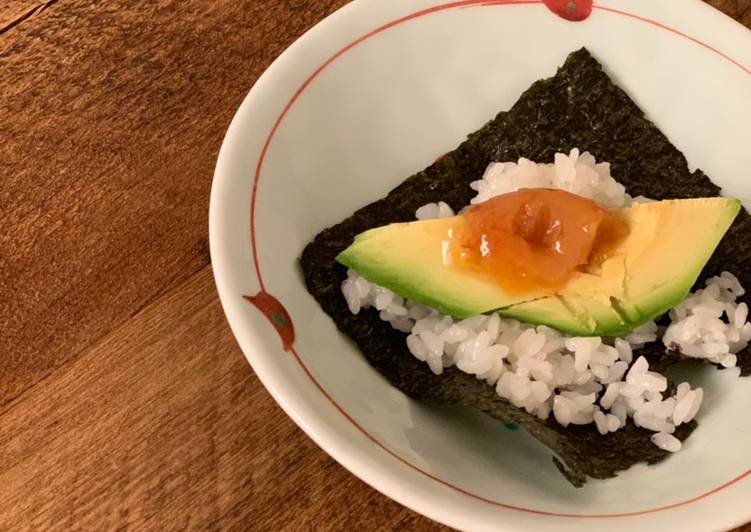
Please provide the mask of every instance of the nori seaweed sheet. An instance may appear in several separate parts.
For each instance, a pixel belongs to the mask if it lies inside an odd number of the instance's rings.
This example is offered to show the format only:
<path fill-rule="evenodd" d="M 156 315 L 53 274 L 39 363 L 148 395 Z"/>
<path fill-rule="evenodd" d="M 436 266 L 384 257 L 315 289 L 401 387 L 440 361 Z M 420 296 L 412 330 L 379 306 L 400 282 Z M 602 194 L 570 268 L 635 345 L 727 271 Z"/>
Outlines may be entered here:
<path fill-rule="evenodd" d="M 685 158 L 653 124 L 623 90 L 616 86 L 584 47 L 571 54 L 553 77 L 535 82 L 509 111 L 500 113 L 455 149 L 422 171 L 410 177 L 383 198 L 359 210 L 344 221 L 319 233 L 304 251 L 300 260 L 308 290 L 341 330 L 355 342 L 372 366 L 392 384 L 410 397 L 442 405 L 456 405 L 475 408 L 495 418 L 517 423 L 555 452 L 554 462 L 571 483 L 581 487 L 588 477 L 606 479 L 638 462 L 656 463 L 670 454 L 650 443 L 651 432 L 630 424 L 615 433 L 600 435 L 593 424 L 564 428 L 551 418 L 542 421 L 498 396 L 493 387 L 454 368 L 449 368 L 439 377 L 407 351 L 404 333 L 394 330 L 371 309 L 352 316 L 339 290 L 347 271 L 333 259 L 352 242 L 355 235 L 374 226 L 413 220 L 416 208 L 429 202 L 446 201 L 455 211 L 468 204 L 474 194 L 468 184 L 481 177 L 490 161 L 514 161 L 523 156 L 536 161 L 552 161 L 555 152 L 567 153 L 574 147 L 591 152 L 598 160 L 610 162 L 612 175 L 624 185 L 629 193 L 658 199 L 718 196 L 719 190 L 701 170 L 689 171 Z M 751 248 L 743 237 L 751 234 L 751 218 L 744 208 L 705 269 L 698 284 L 724 270 L 734 272 L 745 285 L 751 278 Z M 665 366 L 682 358 L 666 352 L 660 342 L 641 349 L 654 365 Z M 751 374 L 751 358 L 747 350 L 737 356 L 743 375 Z M 696 427 L 696 422 L 679 426 L 675 435 L 683 441 Z"/>

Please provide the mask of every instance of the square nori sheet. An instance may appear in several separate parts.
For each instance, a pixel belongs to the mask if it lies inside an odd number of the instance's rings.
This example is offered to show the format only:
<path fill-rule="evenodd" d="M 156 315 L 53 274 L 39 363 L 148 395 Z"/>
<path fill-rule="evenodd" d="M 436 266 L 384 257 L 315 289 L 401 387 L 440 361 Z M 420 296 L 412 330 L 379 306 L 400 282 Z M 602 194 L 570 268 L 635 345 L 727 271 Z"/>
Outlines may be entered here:
<path fill-rule="evenodd" d="M 610 161 L 612 174 L 632 194 L 659 199 L 717 196 L 720 190 L 701 170 L 690 172 L 685 158 L 654 125 L 624 91 L 615 85 L 588 51 L 583 48 L 570 54 L 555 76 L 535 82 L 509 111 L 500 113 L 455 149 L 422 171 L 410 177 L 383 198 L 355 212 L 351 217 L 317 235 L 302 253 L 301 262 L 307 288 L 340 329 L 356 343 L 371 365 L 392 384 L 410 397 L 442 405 L 457 405 L 475 408 L 495 418 L 519 424 L 555 452 L 554 462 L 571 483 L 580 487 L 588 477 L 605 479 L 639 462 L 655 463 L 669 455 L 650 442 L 651 433 L 630 423 L 615 433 L 600 435 L 593 424 L 563 428 L 552 418 L 542 421 L 498 396 L 492 386 L 454 368 L 449 368 L 439 377 L 407 351 L 404 333 L 392 329 L 372 308 L 352 316 L 339 289 L 347 270 L 336 262 L 334 257 L 351 243 L 355 235 L 372 227 L 413 220 L 416 209 L 429 202 L 445 201 L 456 211 L 467 205 L 474 194 L 468 183 L 481 178 L 488 164 L 494 161 L 515 161 L 522 156 L 537 162 L 551 162 L 556 152 L 568 153 L 574 147 L 590 152 L 600 161 Z M 744 208 L 704 271 L 697 287 L 708 277 L 727 269 L 737 275 L 743 284 L 751 285 L 751 248 L 746 237 L 751 233 L 751 219 Z M 640 350 L 658 368 L 681 359 L 657 342 Z M 747 349 L 737 357 L 744 375 L 751 373 L 751 358 Z M 679 426 L 675 433 L 682 441 L 695 429 L 696 422 Z"/>

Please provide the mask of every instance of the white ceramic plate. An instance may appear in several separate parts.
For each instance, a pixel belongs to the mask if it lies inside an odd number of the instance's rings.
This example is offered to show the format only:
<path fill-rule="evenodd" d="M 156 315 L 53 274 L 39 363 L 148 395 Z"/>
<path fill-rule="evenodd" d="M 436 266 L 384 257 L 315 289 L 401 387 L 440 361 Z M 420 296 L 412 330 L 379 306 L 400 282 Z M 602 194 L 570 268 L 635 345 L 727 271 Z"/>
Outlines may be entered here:
<path fill-rule="evenodd" d="M 467 0 L 450 3 L 439 0 L 357 0 L 317 25 L 280 56 L 250 91 L 230 126 L 218 160 L 211 201 L 210 226 L 211 251 L 219 293 L 234 334 L 257 374 L 285 411 L 331 456 L 381 492 L 432 518 L 458 528 L 477 530 L 693 530 L 722 529 L 751 521 L 751 415 L 751 380 L 736 380 L 734 371 L 704 371 L 697 377 L 707 390 L 699 427 L 680 452 L 654 467 L 639 465 L 608 481 L 590 481 L 582 490 L 571 487 L 552 465 L 549 452 L 533 439 L 473 412 L 430 408 L 408 399 L 376 373 L 306 292 L 296 261 L 305 245 L 316 233 L 384 194 L 403 179 L 453 147 L 500 110 L 509 108 L 534 80 L 552 75 L 569 52 L 585 45 L 686 156 L 692 167 L 701 167 L 730 194 L 751 199 L 751 33 L 737 23 L 696 0 L 599 0 L 586 21 L 565 21 L 536 1 Z M 284 351 L 279 339 L 290 333 L 290 316 L 296 330 L 295 344 Z M 244 297 L 260 293 L 264 294 L 251 305 Z"/>

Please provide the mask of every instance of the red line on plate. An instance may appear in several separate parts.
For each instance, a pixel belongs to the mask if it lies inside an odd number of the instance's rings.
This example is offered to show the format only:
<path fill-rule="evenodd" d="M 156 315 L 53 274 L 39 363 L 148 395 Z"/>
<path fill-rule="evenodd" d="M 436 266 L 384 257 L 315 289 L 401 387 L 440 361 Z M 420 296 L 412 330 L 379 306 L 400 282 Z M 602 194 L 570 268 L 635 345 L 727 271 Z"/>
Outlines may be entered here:
<path fill-rule="evenodd" d="M 710 45 L 696 38 L 686 34 L 676 29 L 654 20 L 614 8 L 604 6 L 594 5 L 593 8 L 599 10 L 614 13 L 646 23 L 680 36 L 697 44 L 715 53 L 736 66 L 748 74 L 751 74 L 751 68 L 747 67 Z"/>
<path fill-rule="evenodd" d="M 656 508 L 639 511 L 609 514 L 575 514 L 544 511 L 512 505 L 486 498 L 468 491 L 436 476 L 422 469 L 403 458 L 387 447 L 372 435 L 342 408 L 325 389 L 313 375 L 293 346 L 291 351 L 308 377 L 331 404 L 353 425 L 365 436 L 380 448 L 400 462 L 417 472 L 451 489 L 470 497 L 492 505 L 506 509 L 539 515 L 556 517 L 593 519 L 610 518 L 618 518 L 648 514 L 666 510 L 690 504 L 707 497 L 751 475 L 751 469 L 731 480 L 717 487 L 710 491 L 687 500 Z"/>
<path fill-rule="evenodd" d="M 261 172 L 265 158 L 272 140 L 282 121 L 302 93 L 323 70 L 345 53 L 369 38 L 402 23 L 434 13 L 456 8 L 527 4 L 541 4 L 543 0 L 461 0 L 431 7 L 405 16 L 383 25 L 363 35 L 338 51 L 313 72 L 296 91 L 288 102 L 275 122 L 262 148 L 256 168 L 252 190 L 250 214 L 251 244 L 254 265 L 262 292 L 265 291 L 257 251 L 257 243 L 255 233 L 255 222 L 256 202 Z M 388 454 L 411 469 L 451 489 L 474 499 L 505 509 L 546 516 L 572 518 L 618 518 L 648 514 L 684 506 L 706 498 L 750 476 L 751 469 L 707 492 L 686 500 L 660 507 L 640 511 L 608 514 L 570 514 L 544 511 L 507 504 L 477 495 L 440 478 L 416 466 L 389 449 L 372 435 L 343 409 L 314 376 L 294 347 L 290 350 L 307 376 L 330 403 L 360 432 Z M 687 39 L 713 52 L 751 75 L 751 70 L 715 48 L 676 29 L 654 20 L 621 10 L 595 5 L 594 9 L 610 12 L 646 23 Z"/>
<path fill-rule="evenodd" d="M 254 265 L 258 275 L 261 291 L 266 291 L 260 272 L 255 231 L 255 221 L 257 189 L 263 163 L 272 139 L 275 135 L 278 128 L 292 106 L 315 78 L 332 63 L 348 51 L 364 41 L 375 35 L 407 21 L 437 12 L 460 7 L 482 5 L 487 6 L 525 4 L 541 4 L 543 0 L 460 0 L 451 3 L 439 5 L 410 14 L 383 25 L 365 34 L 338 51 L 314 71 L 303 83 L 293 95 L 282 111 L 273 126 L 271 131 L 264 144 L 256 167 L 254 183 L 252 188 L 250 220 L 251 230 L 251 244 Z"/>

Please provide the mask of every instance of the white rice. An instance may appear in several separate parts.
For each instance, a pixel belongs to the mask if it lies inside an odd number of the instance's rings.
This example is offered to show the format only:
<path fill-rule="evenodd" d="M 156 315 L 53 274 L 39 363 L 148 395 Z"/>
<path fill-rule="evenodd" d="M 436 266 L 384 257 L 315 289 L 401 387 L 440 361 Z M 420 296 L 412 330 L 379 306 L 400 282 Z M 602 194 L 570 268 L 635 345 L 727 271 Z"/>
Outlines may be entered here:
<path fill-rule="evenodd" d="M 625 192 L 625 187 L 617 182 L 610 174 L 610 164 L 606 162 L 597 163 L 594 157 L 587 152 L 580 154 L 578 149 L 573 149 L 568 156 L 561 153 L 555 154 L 553 164 L 538 164 L 522 157 L 518 162 L 496 162 L 489 165 L 482 179 L 471 183 L 471 188 L 477 191 L 476 197 L 471 200 L 472 204 L 481 203 L 493 197 L 525 188 L 551 188 L 564 190 L 593 200 L 605 207 L 616 208 L 629 205 L 633 199 Z"/>
<path fill-rule="evenodd" d="M 747 347 L 751 337 L 751 325 L 748 321 L 748 307 L 745 302 L 737 303 L 736 299 L 746 293 L 737 278 L 728 272 L 723 272 L 721 276 L 708 279 L 705 288 L 698 290 L 669 312 L 671 322 L 662 338 L 664 345 L 671 350 L 678 351 L 687 356 L 695 358 L 702 358 L 729 368 L 736 366 L 737 358 L 735 354 Z"/>
<path fill-rule="evenodd" d="M 396 329 L 408 333 L 406 344 L 411 353 L 438 375 L 451 365 L 494 386 L 498 395 L 541 419 L 551 416 L 561 425 L 593 423 L 602 435 L 621 429 L 631 419 L 636 425 L 655 432 L 651 441 L 662 450 L 677 452 L 682 443 L 672 435 L 677 426 L 694 419 L 703 399 L 703 390 L 684 382 L 679 384 L 674 395 L 667 396 L 668 381 L 664 375 L 650 370 L 647 360 L 640 356 L 634 362 L 633 351 L 658 339 L 659 330 L 655 322 L 649 322 L 622 338 L 568 337 L 546 326 L 536 326 L 490 314 L 459 320 L 400 297 L 387 289 L 374 285 L 350 270 L 341 288 L 351 312 L 356 314 L 363 308 L 374 308 Z M 687 356 L 704 358 L 727 367 L 736 366 L 735 354 L 751 342 L 751 326 L 746 305 L 735 300 L 745 292 L 735 277 L 725 271 L 721 276 L 710 279 L 705 289 L 697 291 L 670 312 L 671 322 L 662 339 L 668 349 L 679 350 Z M 470 185 L 477 193 L 473 204 L 522 188 L 541 187 L 562 189 L 594 200 L 608 208 L 621 207 L 647 198 L 631 198 L 610 174 L 608 163 L 597 163 L 592 155 L 573 149 L 569 155 L 556 154 L 554 164 L 537 164 L 525 159 L 489 165 L 482 179 Z M 417 220 L 454 216 L 454 212 L 445 202 L 421 206 L 416 213 Z"/>

